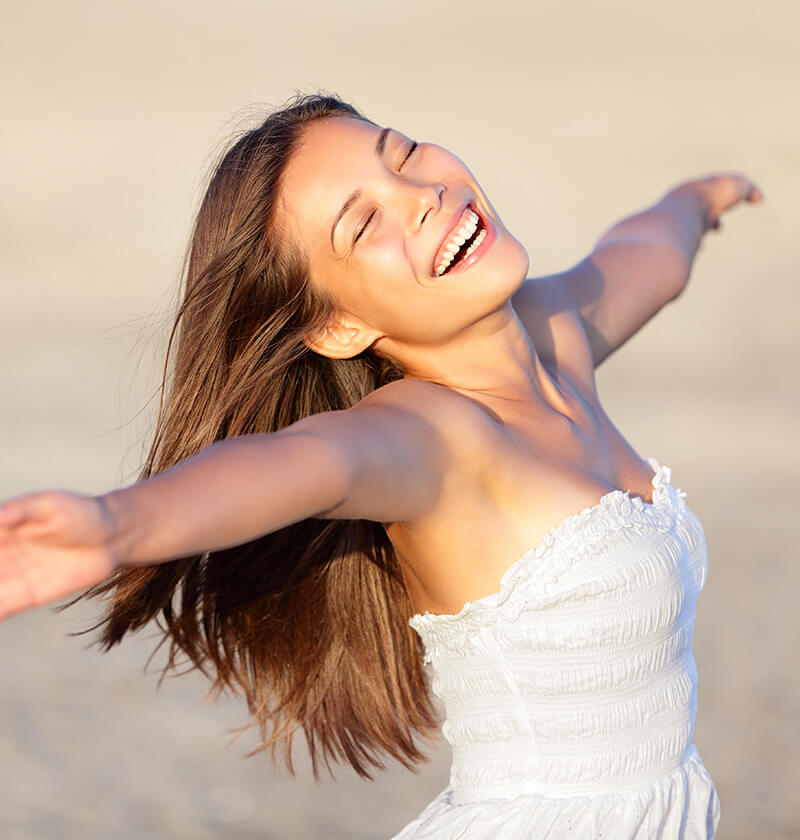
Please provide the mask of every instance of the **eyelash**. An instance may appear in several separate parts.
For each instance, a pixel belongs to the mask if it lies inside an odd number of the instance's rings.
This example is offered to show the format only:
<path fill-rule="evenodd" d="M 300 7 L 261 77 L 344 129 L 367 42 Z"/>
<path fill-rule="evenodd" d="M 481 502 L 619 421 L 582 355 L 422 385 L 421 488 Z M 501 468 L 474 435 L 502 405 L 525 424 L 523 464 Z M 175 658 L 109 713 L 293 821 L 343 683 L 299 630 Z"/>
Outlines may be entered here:
<path fill-rule="evenodd" d="M 401 169 L 417 148 L 418 146 L 417 142 L 412 141 L 410 148 L 408 152 L 399 167 Z"/>
<path fill-rule="evenodd" d="M 372 211 L 358 231 L 352 242 L 355 244 L 364 232 L 374 216 L 376 211 L 373 209 Z M 403 160 L 397 169 L 400 171 L 405 164 L 417 148 L 419 143 L 412 141 L 410 148 Z"/>
<path fill-rule="evenodd" d="M 359 229 L 355 237 L 354 238 L 353 243 L 355 244 L 364 232 L 375 214 L 376 210 L 373 209 L 369 216 L 367 218 L 364 223 Z"/>

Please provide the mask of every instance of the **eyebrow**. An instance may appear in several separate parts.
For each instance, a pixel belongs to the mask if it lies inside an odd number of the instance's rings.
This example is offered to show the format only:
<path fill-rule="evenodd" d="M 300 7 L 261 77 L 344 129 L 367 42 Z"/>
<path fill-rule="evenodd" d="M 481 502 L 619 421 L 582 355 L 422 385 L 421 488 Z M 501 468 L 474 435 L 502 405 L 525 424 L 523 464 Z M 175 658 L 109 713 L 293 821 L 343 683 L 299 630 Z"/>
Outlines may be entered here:
<path fill-rule="evenodd" d="M 362 193 L 361 189 L 356 189 L 347 198 L 338 213 L 332 225 L 330 235 L 331 246 L 335 255 L 334 238 L 334 234 L 336 227 L 342 218 L 360 197 Z M 386 142 L 388 135 L 392 129 L 388 127 L 384 127 L 381 131 L 377 139 L 375 150 L 378 157 L 382 157 L 385 149 Z"/>

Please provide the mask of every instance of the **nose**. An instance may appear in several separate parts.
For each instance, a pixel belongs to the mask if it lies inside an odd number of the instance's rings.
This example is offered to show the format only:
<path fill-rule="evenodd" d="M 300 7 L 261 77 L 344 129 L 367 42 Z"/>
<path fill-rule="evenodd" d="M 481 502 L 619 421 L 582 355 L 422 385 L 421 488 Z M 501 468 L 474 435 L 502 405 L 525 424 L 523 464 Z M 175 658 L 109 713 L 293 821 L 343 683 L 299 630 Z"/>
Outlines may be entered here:
<path fill-rule="evenodd" d="M 446 185 L 439 183 L 405 181 L 404 187 L 404 213 L 410 230 L 415 231 L 419 230 L 424 222 L 437 214 L 442 205 L 442 198 L 446 190 Z"/>

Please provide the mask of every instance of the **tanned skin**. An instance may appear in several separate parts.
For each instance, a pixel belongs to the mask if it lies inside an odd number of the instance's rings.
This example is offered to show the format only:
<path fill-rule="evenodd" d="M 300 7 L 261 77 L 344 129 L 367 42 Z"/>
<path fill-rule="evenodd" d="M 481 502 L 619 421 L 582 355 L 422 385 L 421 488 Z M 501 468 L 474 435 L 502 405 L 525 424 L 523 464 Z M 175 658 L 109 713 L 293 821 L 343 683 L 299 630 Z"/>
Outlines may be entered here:
<path fill-rule="evenodd" d="M 650 502 L 652 471 L 605 415 L 595 388 L 594 369 L 685 289 L 701 239 L 736 204 L 761 202 L 762 192 L 743 174 L 718 174 L 681 183 L 650 207 L 615 224 L 574 268 L 548 277 L 528 278 L 528 254 L 507 230 L 465 164 L 434 144 L 416 144 L 396 130 L 381 133 L 380 127 L 350 118 L 331 118 L 312 124 L 284 179 L 284 209 L 295 239 L 309 257 L 313 280 L 337 297 L 340 312 L 320 335 L 308 336 L 307 345 L 322 355 L 346 359 L 368 348 L 399 361 L 407 376 L 374 392 L 353 408 L 306 418 L 276 433 L 251 435 L 220 441 L 152 478 L 96 497 L 56 489 L 28 494 L 0 504 L 0 618 L 64 597 L 107 578 L 116 567 L 151 564 L 237 545 L 307 518 L 363 518 L 383 523 L 398 553 L 415 609 L 456 613 L 464 603 L 495 591 L 505 570 L 556 525 L 618 487 Z M 469 202 L 495 234 L 491 244 L 473 265 L 437 277 L 433 260 L 462 207 Z M 330 233 L 344 198 L 359 193 Z"/>

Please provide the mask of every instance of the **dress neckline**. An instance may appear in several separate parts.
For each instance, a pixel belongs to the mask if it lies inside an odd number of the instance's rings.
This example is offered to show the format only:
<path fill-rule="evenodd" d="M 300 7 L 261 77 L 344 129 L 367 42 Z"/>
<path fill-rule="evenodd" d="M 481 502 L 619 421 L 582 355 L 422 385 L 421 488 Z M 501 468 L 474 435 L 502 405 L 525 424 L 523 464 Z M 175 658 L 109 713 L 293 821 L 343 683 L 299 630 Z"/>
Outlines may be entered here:
<path fill-rule="evenodd" d="M 654 472 L 651 478 L 651 501 L 647 502 L 640 497 L 631 495 L 630 491 L 615 488 L 603 493 L 596 503 L 566 517 L 547 532 L 539 543 L 527 550 L 507 568 L 500 580 L 496 591 L 476 599 L 466 601 L 458 613 L 433 613 L 429 611 L 414 614 L 408 621 L 415 628 L 429 621 L 446 623 L 458 621 L 477 608 L 495 606 L 513 585 L 513 581 L 530 560 L 541 558 L 568 536 L 574 534 L 577 526 L 604 511 L 614 511 L 626 504 L 632 509 L 653 510 L 663 503 L 669 503 L 672 498 L 669 492 L 672 471 L 668 466 L 660 465 L 655 458 L 649 456 L 646 460 Z M 684 497 L 685 493 L 681 489 L 674 488 L 677 497 Z"/>

